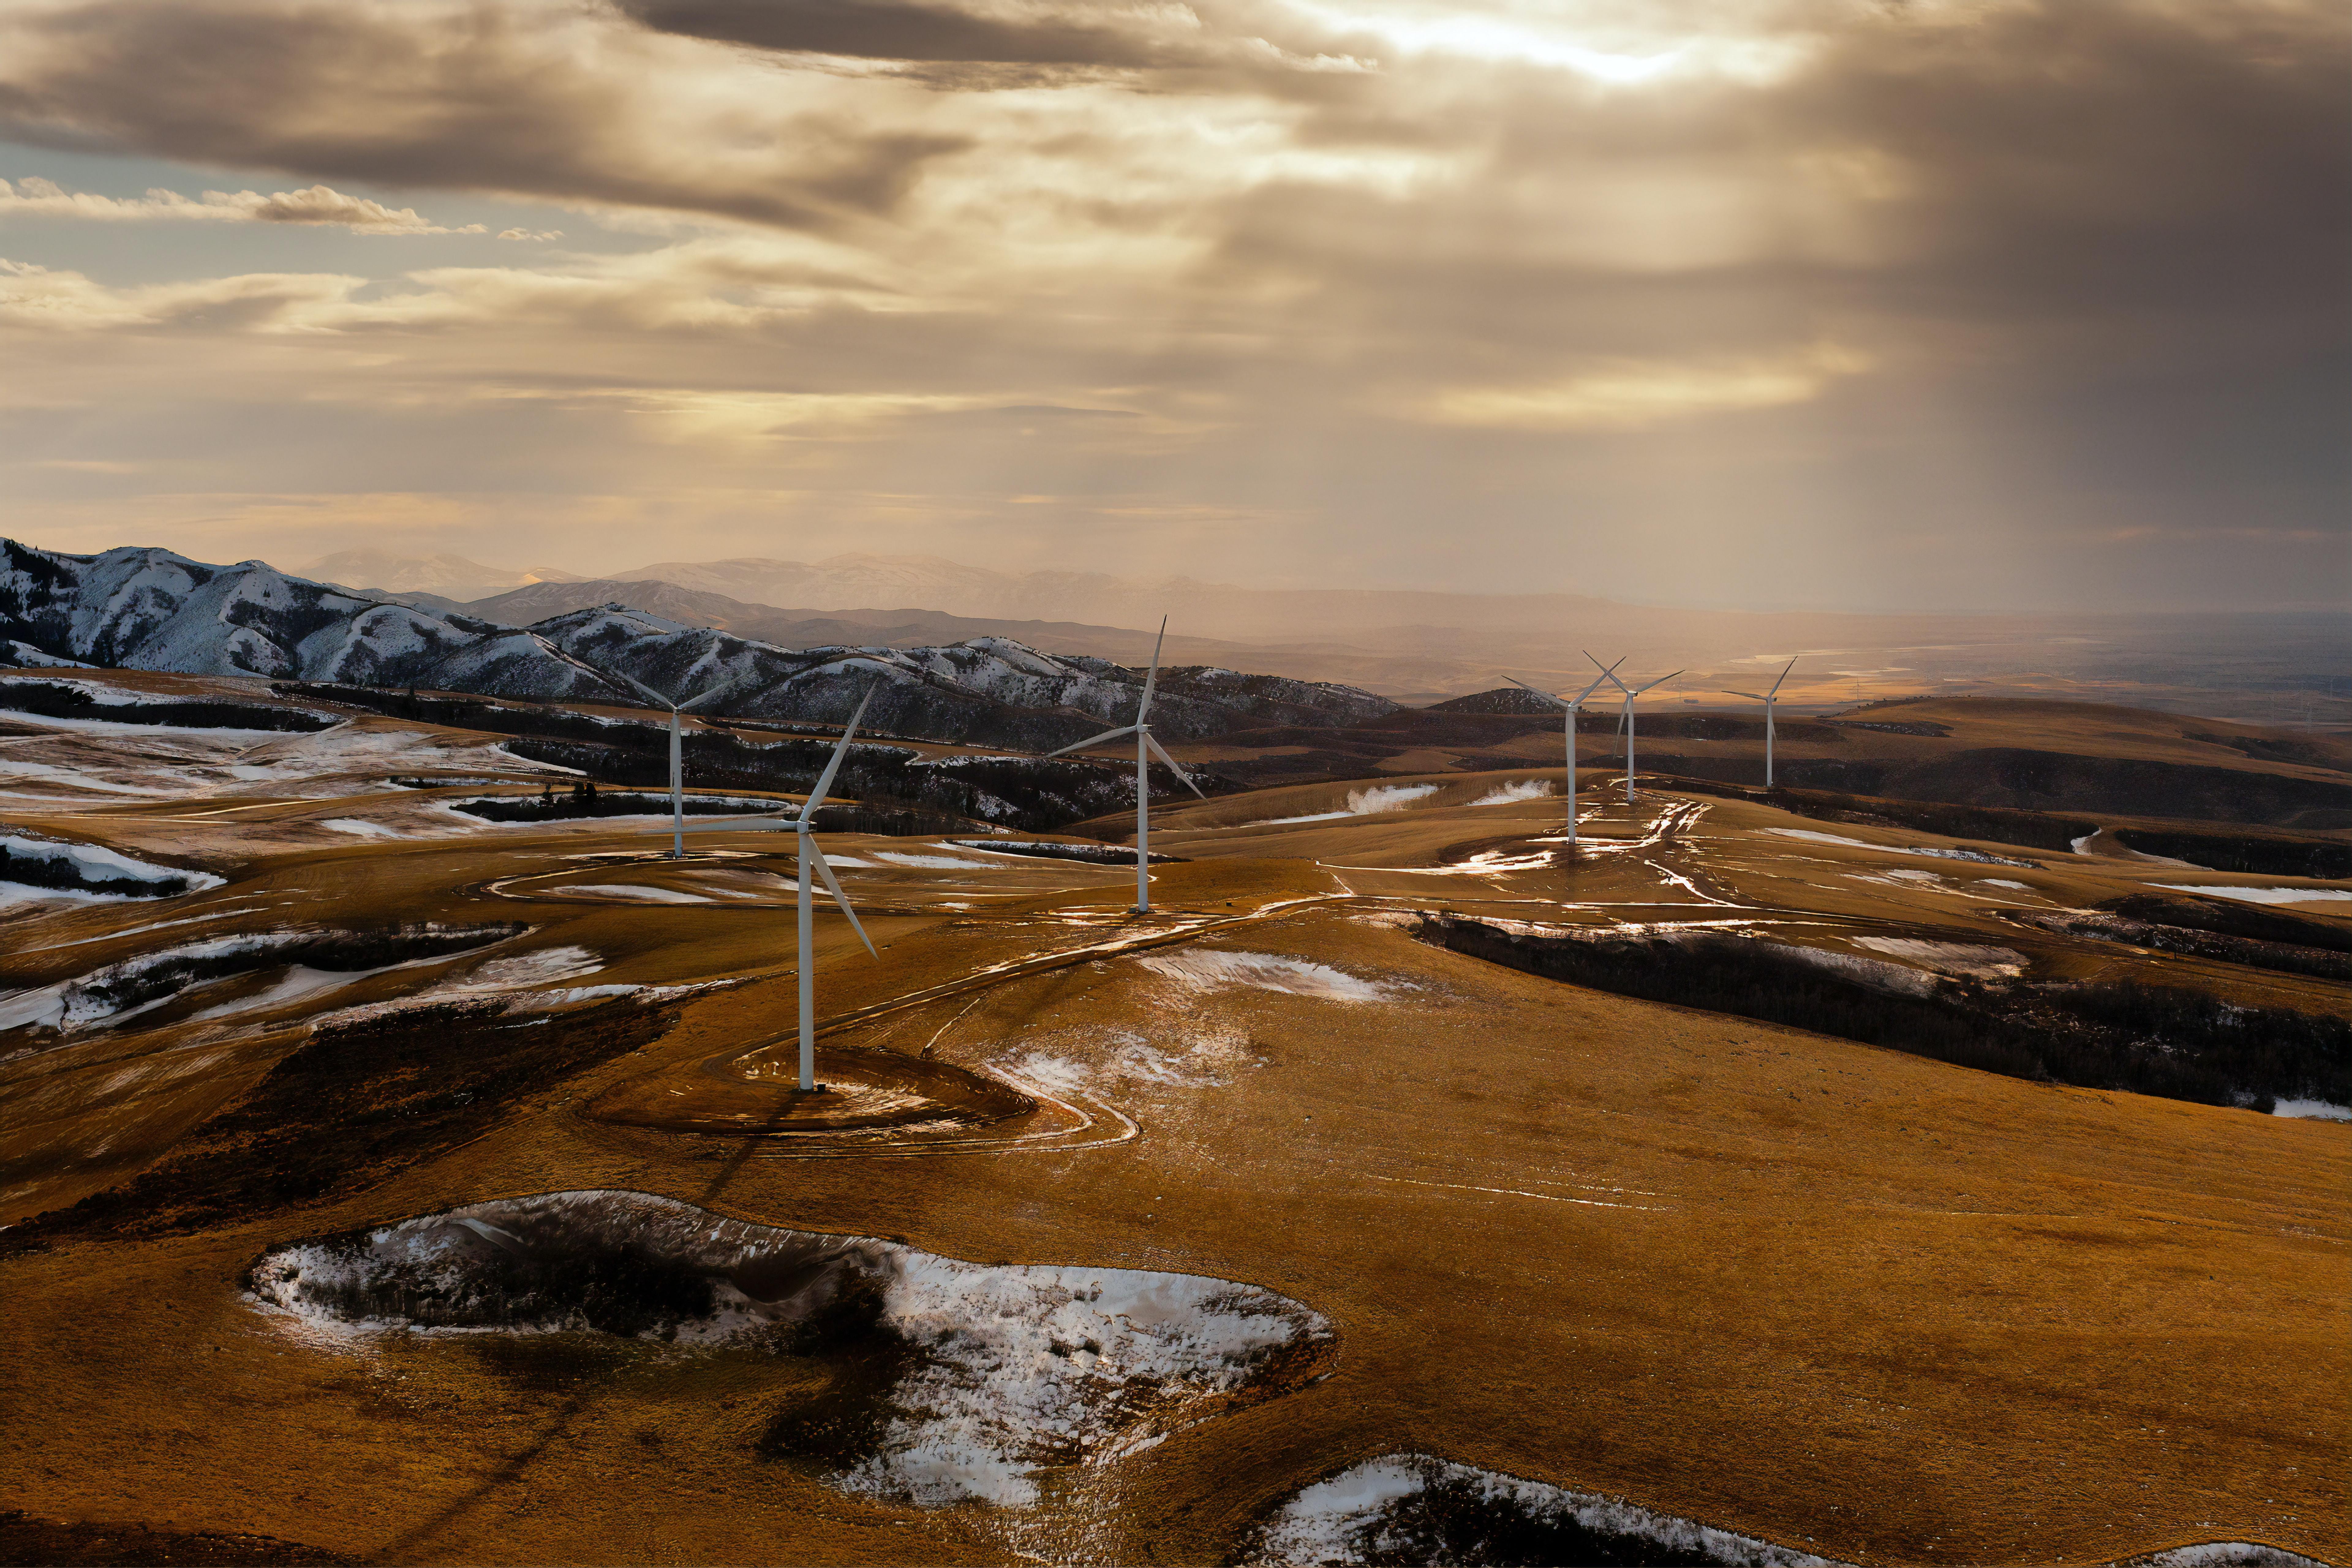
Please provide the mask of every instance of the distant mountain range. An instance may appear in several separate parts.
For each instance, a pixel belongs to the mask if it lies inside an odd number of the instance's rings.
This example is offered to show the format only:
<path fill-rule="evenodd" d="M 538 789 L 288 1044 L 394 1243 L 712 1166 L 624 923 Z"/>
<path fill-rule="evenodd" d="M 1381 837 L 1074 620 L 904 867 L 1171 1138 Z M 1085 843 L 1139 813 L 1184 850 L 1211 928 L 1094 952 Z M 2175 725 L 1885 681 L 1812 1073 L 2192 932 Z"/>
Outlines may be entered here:
<path fill-rule="evenodd" d="M 1569 594 L 1460 594 L 1410 591 L 1247 589 L 1181 577 L 1148 582 L 1079 572 L 1005 572 L 933 557 L 850 553 L 808 563 L 763 557 L 661 562 L 589 582 L 551 571 L 505 572 L 454 558 L 363 557 L 379 580 L 355 581 L 358 555 L 335 556 L 337 582 L 373 591 L 486 573 L 500 579 L 496 592 L 466 600 L 428 587 L 398 590 L 397 597 L 424 607 L 524 622 L 606 601 L 786 646 L 931 646 L 979 637 L 1008 637 L 1052 655 L 1141 662 L 1163 615 L 1170 618 L 1170 658 L 1355 687 L 1414 705 L 1493 689 L 1511 677 L 1574 691 L 1592 677 L 1587 648 L 1646 679 L 1684 669 L 1649 700 L 1652 704 L 1725 703 L 1794 656 L 1801 661 L 1782 696 L 1793 710 L 1919 691 L 2086 698 L 2257 719 L 2300 716 L 2310 693 L 2319 721 L 2352 721 L 2340 668 L 2352 619 L 2341 611 L 2269 615 L 1886 615 L 1706 610 L 1633 605 Z"/>
<path fill-rule="evenodd" d="M 325 555 L 299 568 L 299 575 L 310 580 L 401 594 L 426 594 L 457 604 L 540 582 L 580 582 L 582 574 L 542 566 L 520 572 L 488 566 L 451 552 L 425 557 L 403 556 L 381 551 L 352 550 Z"/>
<path fill-rule="evenodd" d="M 589 604 L 517 626 L 460 611 L 397 603 L 280 573 L 258 561 L 220 567 L 147 547 L 79 557 L 0 540 L 0 650 L 19 665 L 65 663 L 440 689 L 535 700 L 644 705 L 620 675 L 683 700 L 723 684 L 730 691 L 701 710 L 719 715 L 839 722 L 877 680 L 868 726 L 898 733 L 995 746 L 1050 749 L 1133 717 L 1142 671 L 1098 658 L 1051 656 L 1007 637 L 985 637 L 915 648 L 840 644 L 795 647 L 646 612 Z M 1339 726 L 1396 710 L 1397 703 L 1357 689 L 1195 665 L 1164 668 L 1153 721 L 1171 737 L 1199 737 L 1272 725 Z"/>

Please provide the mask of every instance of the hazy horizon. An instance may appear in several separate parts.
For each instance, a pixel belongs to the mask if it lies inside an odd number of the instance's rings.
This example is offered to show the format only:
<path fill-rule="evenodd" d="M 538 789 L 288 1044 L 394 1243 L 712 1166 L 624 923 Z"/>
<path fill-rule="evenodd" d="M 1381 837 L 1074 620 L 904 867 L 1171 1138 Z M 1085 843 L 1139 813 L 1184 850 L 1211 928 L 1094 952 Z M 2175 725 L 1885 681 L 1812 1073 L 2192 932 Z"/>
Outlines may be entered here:
<path fill-rule="evenodd" d="M 2252 610 L 2352 605 L 2345 442 L 2352 19 L 2328 5 L 1784 1 L 1738 5 L 1253 0 L 1128 7 L 940 0 L 780 7 L 742 0 L 500 0 L 317 7 L 269 0 L 42 0 L 0 12 L 0 333 L 16 372 L 1 410 L 11 536 L 77 553 L 136 543 L 289 566 L 355 547 L 613 576 L 656 562 L 874 553 L 1242 585 L 1572 594 L 1656 605 L 1874 613 Z"/>

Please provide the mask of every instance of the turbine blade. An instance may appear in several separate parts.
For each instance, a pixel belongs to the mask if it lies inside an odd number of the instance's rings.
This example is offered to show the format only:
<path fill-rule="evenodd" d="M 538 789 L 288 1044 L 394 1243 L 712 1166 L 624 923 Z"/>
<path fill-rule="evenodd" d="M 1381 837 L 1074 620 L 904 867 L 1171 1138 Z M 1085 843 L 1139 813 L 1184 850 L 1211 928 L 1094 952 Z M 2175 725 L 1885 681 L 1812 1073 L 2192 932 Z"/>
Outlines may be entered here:
<path fill-rule="evenodd" d="M 1759 694 L 1725 689 L 1723 694 L 1739 696 L 1760 701 L 1769 700 L 1764 694 Z"/>
<path fill-rule="evenodd" d="M 741 684 L 755 672 L 747 671 L 722 681 L 701 693 L 677 705 L 680 711 L 688 711 Z"/>
<path fill-rule="evenodd" d="M 863 928 L 825 858 L 812 839 L 807 839 L 803 846 L 808 859 L 871 955 L 878 958 L 878 953 Z"/>
<path fill-rule="evenodd" d="M 541 634 L 534 632 L 529 634 L 542 648 L 560 660 L 583 671 L 616 691 L 625 684 L 661 708 L 671 709 L 676 706 L 670 700 L 624 672 L 605 669 L 563 649 Z"/>
<path fill-rule="evenodd" d="M 1147 730 L 1144 733 L 1145 744 L 1176 776 L 1188 788 L 1204 801 L 1208 798 L 1193 781 L 1191 775 L 1160 745 Z"/>
<path fill-rule="evenodd" d="M 1137 722 L 1139 726 L 1145 722 L 1156 685 L 1157 669 L 1164 639 L 1167 617 L 1163 615 L 1163 620 L 1157 637 L 1150 668 L 1139 705 Z"/>
<path fill-rule="evenodd" d="M 1685 671 L 1680 669 L 1658 678 L 1642 687 L 1633 694 L 1638 695 L 1678 676 Z"/>
<path fill-rule="evenodd" d="M 1047 759 L 1062 756 L 1070 752 L 1091 747 L 1108 741 L 1118 739 L 1137 733 L 1139 726 L 1130 726 L 1105 732 L 1091 738 L 1045 754 Z"/>
<path fill-rule="evenodd" d="M 813 815 L 822 804 L 842 763 L 856 727 L 881 681 L 877 680 L 869 686 L 845 728 L 830 759 L 811 793 L 802 813 L 805 816 Z"/>
<path fill-rule="evenodd" d="M 1535 695 L 1561 708 L 1565 709 L 1570 706 L 1566 700 L 1554 694 L 1533 686 L 1528 683 L 1507 675 L 1506 679 Z"/>
<path fill-rule="evenodd" d="M 1611 665 L 1601 666 L 1600 661 L 1587 650 L 1580 650 L 1585 652 L 1585 657 L 1601 669 L 1602 677 L 1612 684 L 1617 685 L 1621 690 L 1627 689 L 1622 680 L 1618 679 L 1614 672 L 1617 667 L 1624 662 L 1624 656 Z"/>
<path fill-rule="evenodd" d="M 1776 695 L 1780 686 L 1793 668 L 1796 658 L 1792 658 L 1774 683 L 1771 689 L 1772 694 Z"/>

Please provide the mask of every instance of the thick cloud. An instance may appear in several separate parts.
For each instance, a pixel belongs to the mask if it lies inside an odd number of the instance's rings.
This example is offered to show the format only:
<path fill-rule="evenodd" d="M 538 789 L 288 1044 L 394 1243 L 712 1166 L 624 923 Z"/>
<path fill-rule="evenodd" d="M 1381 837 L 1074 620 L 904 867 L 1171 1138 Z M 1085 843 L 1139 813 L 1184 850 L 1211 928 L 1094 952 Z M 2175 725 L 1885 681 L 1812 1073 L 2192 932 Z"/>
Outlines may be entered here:
<path fill-rule="evenodd" d="M 61 333 L 137 333 L 151 396 L 173 383 L 173 335 L 271 338 L 249 395 L 386 410 L 467 400 L 512 483 L 625 486 L 636 472 L 711 498 L 713 529 L 788 493 L 796 515 L 864 545 L 878 518 L 926 548 L 991 528 L 1034 551 L 1128 566 L 1147 530 L 1256 527 L 1241 542 L 1272 571 L 1314 570 L 1340 540 L 1361 573 L 1454 572 L 1456 586 L 1530 569 L 1653 596 L 1768 582 L 1778 597 L 2312 597 L 2344 545 L 2347 473 L 2330 411 L 2352 380 L 2341 280 L 2352 263 L 2352 23 L 2339 5 L 2216 0 L 2189 8 L 2155 0 L 1541 7 L 1462 0 L 1084 5 L 1068 0 L 58 0 L 0 19 L 0 129 L 21 141 L 115 147 L 313 179 L 504 194 L 590 207 L 606 226 L 640 224 L 663 242 L 622 257 L 506 250 L 502 266 L 445 265 L 364 281 L 252 274 L 132 288 L 50 266 L 0 281 L 14 321 Z M 396 220 L 416 211 L 327 187 L 231 199 L 360 227 L 334 204 L 363 202 Z M 515 482 L 565 420 L 597 445 L 593 480 L 551 458 Z M 366 341 L 399 363 L 362 378 L 330 368 L 330 346 Z M 315 343 L 314 384 L 282 356 Z"/>

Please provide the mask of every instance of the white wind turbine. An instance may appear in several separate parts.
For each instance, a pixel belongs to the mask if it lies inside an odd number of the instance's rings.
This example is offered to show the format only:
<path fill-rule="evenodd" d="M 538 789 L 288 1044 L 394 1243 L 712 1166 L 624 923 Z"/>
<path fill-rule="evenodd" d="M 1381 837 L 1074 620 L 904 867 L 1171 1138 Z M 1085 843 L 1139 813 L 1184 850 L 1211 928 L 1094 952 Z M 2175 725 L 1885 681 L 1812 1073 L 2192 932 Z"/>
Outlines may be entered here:
<path fill-rule="evenodd" d="M 1626 757 L 1625 795 L 1629 807 L 1636 798 L 1634 779 L 1636 742 L 1634 700 L 1639 695 L 1684 672 L 1680 669 L 1656 679 L 1637 689 L 1629 687 L 1614 674 L 1615 665 L 1601 667 L 1599 660 L 1588 652 L 1585 656 L 1602 670 L 1605 679 L 1618 687 L 1622 695 L 1621 721 L 1625 737 Z"/>
<path fill-rule="evenodd" d="M 1206 797 L 1187 772 L 1157 742 L 1147 717 L 1156 684 L 1157 666 L 1164 638 L 1166 620 L 1164 616 L 1140 699 L 1135 724 L 1108 731 L 1046 754 L 1048 758 L 1058 757 L 1133 734 L 1136 738 L 1137 846 L 1137 914 L 1150 913 L 1149 867 L 1149 759 L 1155 754 L 1185 786 L 1205 801 Z"/>
<path fill-rule="evenodd" d="M 669 748 L 670 792 L 673 819 L 673 859 L 684 856 L 682 795 L 682 740 L 681 715 L 719 696 L 740 683 L 751 671 L 731 677 L 684 701 L 674 701 L 622 671 L 603 669 L 573 655 L 562 654 L 563 658 L 590 671 L 609 685 L 618 679 L 669 712 Z"/>
<path fill-rule="evenodd" d="M 698 824 L 691 831 L 780 830 L 788 825 L 795 833 L 795 881 L 797 886 L 798 1090 L 803 1093 L 814 1092 L 814 966 L 812 870 L 822 881 L 871 955 L 879 956 L 814 837 L 815 815 L 827 795 L 852 742 L 853 734 L 880 682 L 868 687 L 837 742 L 831 757 L 795 816 L 790 819 L 764 818 Z"/>
<path fill-rule="evenodd" d="M 1727 690 L 1727 694 L 1740 696 L 1761 701 L 1765 706 L 1766 739 L 1765 771 L 1765 786 L 1769 791 L 1774 787 L 1774 752 L 1775 731 L 1774 712 L 1778 692 L 1796 660 L 1793 657 L 1766 694 Z"/>
<path fill-rule="evenodd" d="M 1567 783 L 1567 840 L 1572 847 L 1578 840 L 1576 719 L 1581 705 L 1611 675 L 1612 666 L 1570 701 L 1507 676 L 1513 683 L 1565 710 Z"/>

